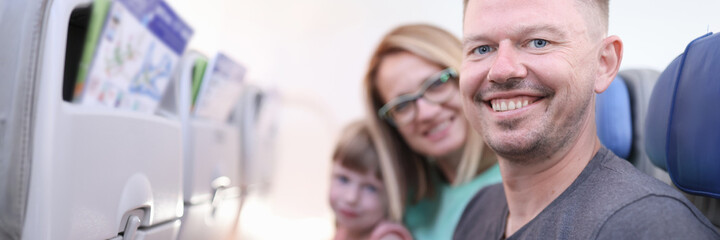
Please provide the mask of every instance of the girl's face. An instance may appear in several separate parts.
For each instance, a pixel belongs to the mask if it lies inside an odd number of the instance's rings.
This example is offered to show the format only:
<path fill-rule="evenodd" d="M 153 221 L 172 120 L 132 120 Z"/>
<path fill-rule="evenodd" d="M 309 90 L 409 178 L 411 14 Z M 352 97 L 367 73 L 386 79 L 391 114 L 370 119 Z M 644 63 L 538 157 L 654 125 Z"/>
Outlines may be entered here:
<path fill-rule="evenodd" d="M 413 119 L 406 123 L 396 126 L 403 138 L 412 149 L 421 154 L 437 158 L 441 158 L 457 152 L 464 146 L 469 125 L 463 115 L 461 99 L 456 82 L 452 82 L 451 96 L 441 103 L 435 103 L 424 97 L 413 101 L 415 113 Z M 432 80 L 442 68 L 430 62 L 411 53 L 402 52 L 385 56 L 379 66 L 377 77 L 377 88 L 382 99 L 387 103 L 403 95 L 416 93 L 425 83 Z"/>
<path fill-rule="evenodd" d="M 332 178 L 330 188 L 330 204 L 335 214 L 338 225 L 352 232 L 362 232 L 371 231 L 377 223 L 386 218 L 387 201 L 383 182 L 376 177 L 374 172 L 370 172 L 363 174 L 344 167 L 338 161 L 334 161 L 332 169 Z"/>

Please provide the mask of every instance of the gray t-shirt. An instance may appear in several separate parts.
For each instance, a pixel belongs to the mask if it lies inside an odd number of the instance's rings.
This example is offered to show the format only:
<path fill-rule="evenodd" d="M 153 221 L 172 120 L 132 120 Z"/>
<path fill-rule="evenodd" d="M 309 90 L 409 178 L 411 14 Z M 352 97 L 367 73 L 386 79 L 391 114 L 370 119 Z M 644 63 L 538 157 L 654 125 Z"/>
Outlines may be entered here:
<path fill-rule="evenodd" d="M 533 219 L 507 239 L 720 239 L 720 235 L 714 227 L 683 195 L 666 184 L 659 181 L 640 172 L 625 160 L 621 159 L 604 147 L 602 147 L 572 184 Z M 454 239 L 503 239 L 508 212 L 508 208 L 502 184 L 496 184 L 487 187 L 478 192 L 467 206 L 454 234 Z"/>

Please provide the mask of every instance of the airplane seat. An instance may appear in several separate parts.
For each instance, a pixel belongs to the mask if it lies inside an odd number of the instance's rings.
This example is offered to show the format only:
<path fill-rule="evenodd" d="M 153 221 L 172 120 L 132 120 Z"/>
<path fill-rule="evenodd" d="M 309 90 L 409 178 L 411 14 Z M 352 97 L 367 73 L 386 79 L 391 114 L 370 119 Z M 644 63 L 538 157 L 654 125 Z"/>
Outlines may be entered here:
<path fill-rule="evenodd" d="M 32 150 L 31 146 L 33 141 L 32 129 L 34 104 L 33 94 L 36 90 L 37 77 L 33 70 L 36 66 L 34 60 L 38 53 L 32 51 L 39 43 L 40 30 L 32 31 L 27 30 L 36 28 L 32 27 L 38 23 L 37 15 L 41 10 L 38 1 L 7 1 L 0 5 L 0 27 L 6 35 L 15 37 L 0 37 L 0 70 L 3 74 L 3 79 L 0 83 L 0 239 L 21 239 L 26 213 L 30 183 L 30 175 L 32 159 Z"/>
<path fill-rule="evenodd" d="M 74 84 L 76 77 L 68 77 L 73 63 L 77 65 L 75 50 L 81 49 L 84 41 L 78 41 L 87 25 L 91 0 L 28 0 L 24 1 L 1 1 L 0 6 L 0 27 L 6 35 L 0 38 L 0 70 L 4 73 L 0 84 L 0 239 L 174 239 L 182 217 L 181 124 L 175 120 L 150 114 L 117 111 L 106 108 L 84 106 L 73 102 L 64 96 L 65 86 Z"/>
<path fill-rule="evenodd" d="M 596 112 L 597 134 L 603 144 L 614 153 L 620 157 L 626 159 L 630 156 L 632 141 L 632 131 L 633 127 L 631 119 L 630 98 L 627 86 L 621 77 L 617 76 L 605 92 L 597 95 L 596 102 Z"/>
<path fill-rule="evenodd" d="M 277 129 L 276 119 L 280 119 L 278 116 L 280 107 L 279 104 L 280 96 L 276 89 L 252 84 L 247 84 L 243 90 L 241 104 L 237 105 L 235 110 L 236 116 L 233 120 L 237 125 L 241 126 L 241 148 L 242 156 L 241 167 L 242 171 L 241 174 L 244 187 L 255 195 L 263 195 L 270 188 L 275 156 L 274 141 Z"/>
<path fill-rule="evenodd" d="M 261 161 L 257 158 L 257 149 L 262 143 L 258 143 L 258 127 L 260 114 L 265 98 L 267 97 L 265 92 L 259 86 L 251 85 L 247 85 L 243 90 L 243 99 L 242 104 L 238 104 L 236 110 L 236 114 L 243 117 L 238 117 L 234 119 L 241 128 L 242 131 L 241 136 L 242 162 L 241 166 L 242 170 L 243 184 L 248 185 L 257 184 L 263 180 L 262 177 L 263 171 L 257 171 L 263 169 L 260 165 L 268 163 Z"/>
<path fill-rule="evenodd" d="M 657 71 L 650 69 L 629 69 L 620 71 L 606 91 L 596 96 L 596 113 L 597 133 L 603 145 L 620 157 L 626 159 L 643 172 L 670 184 L 670 179 L 665 171 L 653 165 L 645 153 L 644 147 L 645 135 L 644 123 L 652 89 L 659 75 Z"/>
<path fill-rule="evenodd" d="M 712 105 L 720 101 L 720 61 L 720 34 L 707 34 L 690 42 L 682 54 L 672 61 L 659 78 L 652 94 L 645 127 L 647 133 L 646 152 L 654 164 L 667 170 L 676 187 L 689 194 L 688 198 L 706 215 L 715 226 L 720 226 L 720 149 L 718 145 L 720 141 L 720 114 Z"/>
<path fill-rule="evenodd" d="M 184 182 L 183 187 L 184 213 L 182 217 L 182 225 L 177 239 L 229 239 L 236 230 L 238 218 L 243 199 L 240 162 L 240 135 L 239 126 L 230 122 L 215 121 L 196 117 L 191 110 L 193 104 L 191 98 L 193 76 L 195 72 L 195 65 L 198 60 L 207 60 L 206 56 L 196 50 L 188 50 L 181 60 L 175 77 L 178 84 L 173 86 L 174 93 L 178 98 L 178 112 L 183 126 L 184 164 Z"/>
<path fill-rule="evenodd" d="M 653 165 L 646 153 L 645 149 L 646 133 L 644 127 L 651 95 L 654 86 L 660 74 L 657 70 L 651 69 L 629 69 L 618 72 L 618 74 L 624 81 L 627 86 L 630 98 L 631 111 L 633 129 L 632 134 L 632 146 L 630 155 L 627 159 L 641 171 L 666 183 L 671 185 L 670 179 L 666 171 Z"/>

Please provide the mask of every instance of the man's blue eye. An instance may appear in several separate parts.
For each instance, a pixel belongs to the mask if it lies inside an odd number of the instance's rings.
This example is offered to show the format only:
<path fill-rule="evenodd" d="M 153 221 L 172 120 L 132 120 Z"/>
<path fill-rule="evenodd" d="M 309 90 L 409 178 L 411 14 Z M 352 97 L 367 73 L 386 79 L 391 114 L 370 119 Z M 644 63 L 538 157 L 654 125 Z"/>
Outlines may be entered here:
<path fill-rule="evenodd" d="M 535 39 L 531 41 L 532 46 L 535 48 L 542 48 L 548 45 L 548 41 L 547 40 L 539 39 Z"/>
<path fill-rule="evenodd" d="M 474 49 L 473 52 L 474 54 L 483 55 L 488 53 L 492 51 L 492 49 L 491 47 L 487 45 L 482 45 L 484 46 L 480 46 Z"/>

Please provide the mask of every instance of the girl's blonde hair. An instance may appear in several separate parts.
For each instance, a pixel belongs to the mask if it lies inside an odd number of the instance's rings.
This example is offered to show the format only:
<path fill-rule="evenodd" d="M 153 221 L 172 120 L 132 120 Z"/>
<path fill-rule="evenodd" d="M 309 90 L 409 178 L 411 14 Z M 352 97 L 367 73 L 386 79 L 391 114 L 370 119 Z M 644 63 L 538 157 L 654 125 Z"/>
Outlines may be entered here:
<path fill-rule="evenodd" d="M 377 153 L 376 148 L 368 130 L 367 125 L 365 121 L 355 121 L 346 126 L 341 135 L 338 141 L 332 157 L 334 162 L 338 163 L 344 167 L 359 173 L 366 174 L 370 172 L 375 174 L 376 177 L 381 180 L 383 179 Z"/>
<path fill-rule="evenodd" d="M 415 202 L 423 198 L 433 196 L 435 191 L 429 177 L 430 171 L 435 171 L 430 163 L 423 156 L 410 148 L 397 130 L 377 115 L 378 110 L 385 104 L 378 90 L 377 77 L 379 66 L 384 57 L 395 53 L 404 52 L 410 53 L 436 64 L 441 68 L 450 67 L 459 70 L 462 58 L 462 46 L 461 41 L 447 31 L 434 26 L 423 24 L 401 26 L 391 31 L 383 38 L 371 57 L 364 81 L 364 87 L 370 131 L 376 132 L 380 139 L 376 142 L 381 162 L 386 161 L 391 163 L 385 165 L 397 167 L 391 171 L 397 176 L 399 202 L 400 210 L 396 210 L 402 214 L 402 208 L 408 199 Z M 456 178 L 450 183 L 457 185 L 467 182 L 474 178 L 478 172 L 483 171 L 491 166 L 496 162 L 495 158 L 486 157 L 487 161 L 481 161 L 485 145 L 478 133 L 473 130 L 469 129 L 460 163 L 457 170 Z M 495 156 L 488 151 L 489 156 Z"/>

